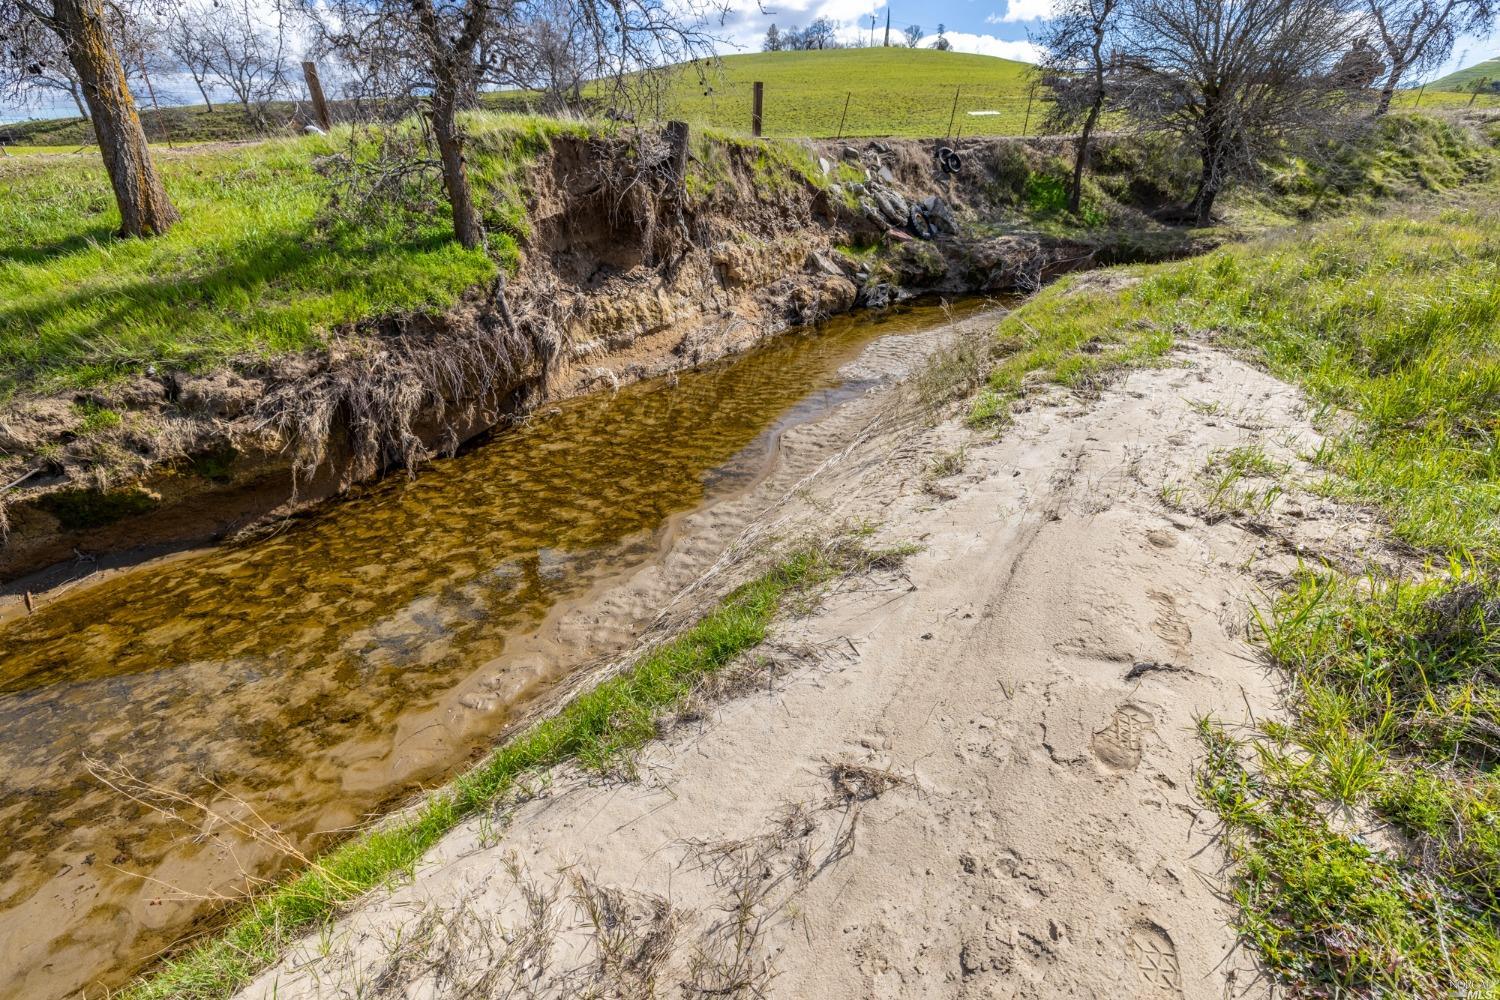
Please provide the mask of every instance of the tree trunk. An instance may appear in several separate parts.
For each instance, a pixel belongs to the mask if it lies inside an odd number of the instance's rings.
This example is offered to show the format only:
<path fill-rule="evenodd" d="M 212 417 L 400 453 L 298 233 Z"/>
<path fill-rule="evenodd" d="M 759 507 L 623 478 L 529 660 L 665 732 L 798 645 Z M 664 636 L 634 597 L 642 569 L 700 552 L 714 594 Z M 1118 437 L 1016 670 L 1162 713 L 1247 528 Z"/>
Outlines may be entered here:
<path fill-rule="evenodd" d="M 1217 193 L 1215 188 L 1206 188 L 1200 194 L 1197 200 L 1195 224 L 1200 227 L 1205 227 L 1212 224 L 1212 212 Z"/>
<path fill-rule="evenodd" d="M 1081 206 L 1081 191 L 1083 175 L 1087 159 L 1090 139 L 1098 114 L 1097 103 L 1091 110 L 1083 126 L 1078 143 L 1068 201 L 1068 211 L 1075 216 L 1079 213 Z"/>
<path fill-rule="evenodd" d="M 212 102 L 204 86 L 203 82 L 194 76 L 196 86 L 202 96 L 208 113 L 213 114 L 215 110 Z"/>
<path fill-rule="evenodd" d="M 474 201 L 463 153 L 464 139 L 456 121 L 460 101 L 473 94 L 476 84 L 472 71 L 475 50 L 487 26 L 488 4 L 472 3 L 466 6 L 462 31 L 456 40 L 448 38 L 440 26 L 431 0 L 412 0 L 412 8 L 417 15 L 429 49 L 433 79 L 430 117 L 439 151 L 445 188 L 450 202 L 455 236 L 465 249 L 478 249 L 484 245 L 484 232 Z"/>
<path fill-rule="evenodd" d="M 1082 128 L 1076 155 L 1067 211 L 1076 216 L 1081 209 L 1082 179 L 1087 160 L 1090 139 L 1099 117 L 1106 94 L 1105 66 L 1102 55 L 1106 27 L 1103 19 L 1108 19 L 1113 5 L 1107 2 L 1100 17 L 1096 17 L 1093 28 L 1093 38 L 1090 48 L 1094 74 L 1094 91 L 1089 113 Z"/>
<path fill-rule="evenodd" d="M 1392 68 L 1382 89 L 1374 116 L 1381 117 L 1388 112 L 1392 103 L 1394 94 L 1398 87 L 1405 68 L 1401 63 L 1393 63 Z"/>
<path fill-rule="evenodd" d="M 483 230 L 474 202 L 463 153 L 463 139 L 458 129 L 456 120 L 458 96 L 451 80 L 440 79 L 433 92 L 431 118 L 442 165 L 444 184 L 450 202 L 455 235 L 461 245 L 467 249 L 478 249 L 483 244 Z"/>
<path fill-rule="evenodd" d="M 133 237 L 164 234 L 181 217 L 170 201 L 155 168 L 135 105 L 126 83 L 123 67 L 110 39 L 101 0 L 54 0 L 57 28 L 80 81 L 121 216 L 121 235 Z"/>
<path fill-rule="evenodd" d="M 81 91 L 78 85 L 74 84 L 70 84 L 68 89 L 71 97 L 74 101 L 81 118 L 88 122 L 90 116 L 88 110 L 84 102 Z"/>
<path fill-rule="evenodd" d="M 1194 213 L 1195 225 L 1201 227 L 1210 225 L 1212 221 L 1212 211 L 1220 183 L 1215 166 L 1215 149 L 1209 148 L 1201 151 L 1202 165 L 1199 186 L 1188 208 Z"/>

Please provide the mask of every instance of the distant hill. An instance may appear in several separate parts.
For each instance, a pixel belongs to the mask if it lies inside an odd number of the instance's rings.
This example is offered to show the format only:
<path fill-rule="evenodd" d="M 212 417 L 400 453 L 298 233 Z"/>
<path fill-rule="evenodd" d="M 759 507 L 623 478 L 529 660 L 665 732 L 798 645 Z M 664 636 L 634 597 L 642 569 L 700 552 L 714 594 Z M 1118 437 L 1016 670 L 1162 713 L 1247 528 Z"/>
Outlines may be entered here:
<path fill-rule="evenodd" d="M 982 55 L 909 48 L 871 48 L 750 54 L 723 58 L 719 75 L 711 72 L 704 87 L 690 70 L 680 78 L 671 97 L 683 117 L 733 131 L 749 130 L 752 85 L 757 79 L 765 83 L 764 126 L 765 135 L 829 137 L 838 134 L 847 96 L 849 108 L 841 130 L 844 136 L 941 136 L 947 134 L 951 117 L 954 131 L 964 134 L 1019 134 L 1024 125 L 1034 132 L 1042 109 L 1033 105 L 1030 123 L 1026 121 L 1027 90 L 1032 76 L 1028 64 Z M 974 110 L 999 114 L 970 115 Z"/>
<path fill-rule="evenodd" d="M 1460 91 L 1467 92 L 1472 81 L 1481 77 L 1487 78 L 1492 82 L 1500 82 L 1500 57 L 1495 57 L 1447 75 L 1428 84 L 1428 90 L 1447 91 Z"/>
<path fill-rule="evenodd" d="M 843 136 L 927 137 L 948 135 L 951 118 L 953 132 L 965 135 L 1011 135 L 1036 131 L 1044 108 L 1038 99 L 1027 116 L 1030 65 L 1021 62 L 974 54 L 894 47 L 758 53 L 724 57 L 716 63 L 685 63 L 663 96 L 660 114 L 724 131 L 750 133 L 753 82 L 764 82 L 764 135 L 776 137 L 828 137 Z M 514 93 L 487 96 L 487 103 L 519 110 L 540 110 L 536 96 Z"/>

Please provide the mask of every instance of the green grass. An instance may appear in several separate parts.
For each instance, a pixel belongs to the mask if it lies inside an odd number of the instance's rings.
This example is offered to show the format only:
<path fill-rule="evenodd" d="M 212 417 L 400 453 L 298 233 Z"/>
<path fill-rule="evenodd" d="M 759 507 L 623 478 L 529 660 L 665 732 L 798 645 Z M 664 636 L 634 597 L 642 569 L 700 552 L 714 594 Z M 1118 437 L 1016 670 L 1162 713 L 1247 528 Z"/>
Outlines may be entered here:
<path fill-rule="evenodd" d="M 318 170 L 317 159 L 347 148 L 347 134 L 269 141 L 249 146 L 157 153 L 166 186 L 184 218 L 166 237 L 149 240 L 115 240 L 118 217 L 98 156 L 0 158 L 0 401 L 22 390 L 42 392 L 91 385 L 150 366 L 199 369 L 245 355 L 267 357 L 324 344 L 331 332 L 366 320 L 451 306 L 463 292 L 518 261 L 516 238 L 525 225 L 518 173 L 565 124 L 490 114 L 473 118 L 471 164 L 490 229 L 493 258 L 457 246 L 435 180 L 407 188 L 402 203 L 349 220 L 328 216 L 331 181 Z"/>
<path fill-rule="evenodd" d="M 1002 319 L 989 347 L 995 359 L 970 410 L 969 423 L 975 426 L 1003 425 L 1009 418 L 1011 406 L 1030 387 L 1040 383 L 1060 385 L 1085 393 L 1094 393 L 1112 375 L 1125 369 L 1155 363 L 1173 347 L 1174 339 L 1171 328 L 1150 322 L 1133 289 L 1120 292 L 1086 286 L 1070 279 L 1057 284 Z"/>
<path fill-rule="evenodd" d="M 795 551 L 759 577 L 733 591 L 686 632 L 648 652 L 625 672 L 603 681 L 573 699 L 558 712 L 504 743 L 486 760 L 431 796 L 411 814 L 366 832 L 317 860 L 309 870 L 253 901 L 225 931 L 164 964 L 161 969 L 124 989 L 120 1000 L 202 1000 L 231 996 L 303 932 L 334 916 L 344 905 L 396 876 L 412 871 L 427 850 L 461 821 L 493 803 L 524 778 L 570 762 L 594 769 L 610 769 L 655 735 L 660 714 L 683 701 L 699 683 L 763 640 L 775 615 L 792 597 L 829 578 L 858 555 L 855 547 L 834 545 Z"/>
<path fill-rule="evenodd" d="M 893 47 L 731 55 L 718 61 L 684 65 L 671 81 L 659 112 L 661 118 L 683 117 L 696 125 L 742 135 L 750 132 L 751 86 L 756 79 L 765 83 L 764 126 L 766 136 L 826 138 L 838 134 L 846 96 L 850 99 L 842 134 L 849 137 L 937 137 L 953 133 L 963 136 L 1037 135 L 1046 109 L 1040 93 L 1027 115 L 1028 94 L 1033 78 L 1029 64 L 976 54 Z M 197 143 L 248 140 L 272 134 L 237 106 L 228 105 L 211 112 L 203 105 L 139 110 L 151 142 Z M 36 146 L 64 152 L 94 144 L 91 129 L 82 118 L 64 118 L 10 124 L 0 129 L 22 145 L 8 147 L 14 154 Z M 1469 106 L 1469 94 L 1452 92 L 1475 74 L 1500 79 L 1495 59 L 1431 83 L 1423 90 L 1400 90 L 1393 103 L 1397 109 L 1453 109 Z M 529 114 L 544 107 L 540 93 L 509 91 L 483 95 L 486 107 Z M 300 107 L 287 102 L 272 102 L 265 117 L 274 123 L 289 120 Z M 1500 95 L 1484 94 L 1473 105 L 1479 108 L 1500 107 Z M 971 116 L 970 111 L 997 111 L 997 115 Z M 335 117 L 346 109 L 335 101 Z"/>
<path fill-rule="evenodd" d="M 1453 72 L 1427 84 L 1427 91 L 1464 92 L 1473 81 L 1483 78 L 1493 82 L 1500 81 L 1500 55 Z"/>
<path fill-rule="evenodd" d="M 1385 509 L 1397 534 L 1415 546 L 1439 553 L 1462 550 L 1488 562 L 1500 555 L 1500 405 L 1500 222 L 1492 206 L 1451 210 L 1414 219 L 1378 218 L 1339 222 L 1320 231 L 1316 238 L 1230 249 L 1166 270 L 1141 291 L 1157 308 L 1254 350 L 1276 374 L 1305 386 L 1318 401 L 1351 412 L 1359 430 L 1330 438 L 1317 457 L 1333 476 L 1322 487 L 1331 495 L 1377 503 Z"/>
<path fill-rule="evenodd" d="M 1316 307 L 1329 313 L 1297 336 L 1307 351 L 1329 346 L 1327 331 L 1352 301 L 1363 307 L 1370 288 L 1390 296 L 1389 302 L 1425 302 L 1428 322 L 1449 314 L 1487 323 L 1499 292 L 1486 236 L 1473 236 L 1448 243 L 1440 232 L 1423 244 L 1438 259 L 1423 265 L 1410 258 L 1417 244 L 1383 256 L 1385 271 L 1371 270 L 1367 284 L 1339 291 L 1297 280 L 1296 270 L 1307 262 L 1300 235 L 1280 244 L 1260 242 L 1227 249 L 1192 262 L 1123 269 L 1117 282 L 1100 286 L 1088 277 L 1063 279 L 1006 316 L 993 335 L 961 342 L 918 379 L 918 392 L 936 408 L 958 396 L 973 395 L 967 419 L 974 426 L 1004 426 L 1015 401 L 1038 384 L 1057 384 L 1089 393 L 1120 370 L 1154 363 L 1172 348 L 1174 328 L 1244 329 L 1241 337 L 1269 349 L 1275 342 L 1269 328 L 1289 337 L 1288 314 Z M 1372 206 L 1380 201 L 1460 189 L 1483 181 L 1500 170 L 1495 149 L 1451 124 L 1420 116 L 1392 115 L 1362 139 L 1324 161 L 1293 160 L 1276 165 L 1264 191 L 1236 194 L 1231 203 L 1235 226 L 1262 219 L 1283 227 L 1296 219 Z M 1172 183 L 1171 159 L 1155 144 L 1137 144 L 1106 148 L 1088 184 L 1085 201 L 1102 222 L 1143 182 Z M 1033 225 L 1046 229 L 1059 213 L 1059 163 L 1042 172 L 1027 166 L 1009 172 L 1014 189 L 993 193 L 996 203 L 1013 202 Z M 1464 528 L 1500 533 L 1500 498 L 1459 515 L 1464 498 L 1445 491 L 1442 468 L 1432 468 L 1424 486 L 1431 491 L 1427 514 L 1463 517 Z M 1359 230 L 1371 222 L 1351 222 L 1352 232 L 1329 230 L 1314 257 L 1371 252 L 1381 244 Z M 1379 389 L 1414 407 L 1431 406 L 1435 395 L 1452 394 L 1453 386 L 1436 386 L 1425 396 L 1411 397 L 1406 385 Z M 1231 492 L 1226 478 L 1218 499 L 1263 507 L 1271 497 Z M 1202 285 L 1228 275 L 1247 283 L 1231 297 Z M 1077 238 L 1097 223 L 1087 216 L 1055 231 Z M 1281 375 L 1296 379 L 1310 361 L 1299 356 L 1278 367 Z M 1371 460 L 1350 441 L 1346 446 L 1350 462 Z M 1398 325 L 1410 316 L 1410 307 L 1386 318 Z M 1414 270 L 1401 279 L 1393 276 L 1405 264 Z M 1461 341 L 1467 330 L 1460 324 L 1452 338 Z M 1247 470 L 1230 469 L 1235 480 Z"/>
<path fill-rule="evenodd" d="M 1348 414 L 1350 427 L 1330 437 L 1315 458 L 1329 473 L 1320 490 L 1332 496 L 1380 505 L 1398 536 L 1432 556 L 1431 569 L 1418 577 L 1352 579 L 1312 567 L 1257 615 L 1267 654 L 1293 678 L 1294 719 L 1235 734 L 1206 725 L 1209 756 L 1199 786 L 1226 822 L 1243 928 L 1272 966 L 1305 995 L 1364 997 L 1500 996 L 1500 674 L 1495 653 L 1500 637 L 1500 217 L 1492 187 L 1447 210 L 1335 223 L 1306 240 L 1222 252 L 1165 273 L 1152 285 L 1157 304 L 1257 354 L 1277 374 L 1302 384 L 1316 401 Z M 1327 820 L 1336 807 L 1391 823 L 1408 846 L 1384 851 L 1354 838 Z"/>
<path fill-rule="evenodd" d="M 92 144 L 86 145 L 20 145 L 4 147 L 8 156 L 23 156 L 73 154 L 98 156 L 98 151 L 96 146 Z"/>
<path fill-rule="evenodd" d="M 838 133 L 845 97 L 849 97 L 843 136 L 940 136 L 948 134 L 951 115 L 954 131 L 967 135 L 1012 135 L 1021 134 L 1031 67 L 1024 63 L 980 55 L 924 49 L 871 48 L 740 55 L 725 57 L 718 68 L 706 67 L 706 81 L 701 84 L 694 68 L 685 69 L 675 82 L 667 101 L 671 113 L 699 123 L 742 133 L 750 131 L 751 87 L 757 79 L 765 84 L 763 126 L 767 136 L 832 137 Z M 968 116 L 972 110 L 998 110 L 999 116 Z M 1032 132 L 1043 114 L 1039 105 L 1033 109 Z M 953 116 L 955 89 L 958 93 L 957 113 Z"/>
<path fill-rule="evenodd" d="M 844 137 L 931 137 L 948 135 L 951 115 L 953 133 L 964 135 L 1020 135 L 1027 124 L 1026 107 L 1032 67 L 1025 63 L 974 54 L 891 47 L 730 55 L 718 61 L 684 65 L 670 81 L 661 109 L 662 118 L 680 117 L 696 125 L 743 135 L 750 133 L 753 82 L 764 82 L 763 135 L 777 137 L 835 137 L 838 133 L 847 95 L 848 107 L 842 133 Z M 490 95 L 487 99 L 515 107 L 527 107 L 534 95 Z M 1032 109 L 1028 131 L 1035 135 L 1045 111 L 1040 99 Z M 999 110 L 999 116 L 969 116 L 968 111 Z M 954 116 L 955 88 L 959 94 Z"/>
<path fill-rule="evenodd" d="M 1472 107 L 1477 110 L 1500 108 L 1500 95 L 1489 93 L 1480 94 L 1471 101 L 1472 94 L 1432 89 L 1431 87 L 1424 90 L 1406 90 L 1396 93 L 1392 103 L 1392 109 L 1398 111 L 1457 111 Z"/>
<path fill-rule="evenodd" d="M 1232 194 L 1233 204 L 1255 206 L 1279 222 L 1340 214 L 1374 206 L 1379 202 L 1463 188 L 1494 175 L 1500 168 L 1492 136 L 1487 139 L 1471 130 L 1438 117 L 1421 114 L 1394 113 L 1382 118 L 1377 126 L 1352 141 L 1342 137 L 1328 146 L 1268 164 L 1263 185 L 1258 189 Z"/>
<path fill-rule="evenodd" d="M 936 353 L 913 379 L 913 394 L 932 417 L 945 416 L 954 402 L 962 401 L 970 427 L 995 431 L 1009 423 L 1013 404 L 1029 391 L 1044 385 L 1062 385 L 1084 394 L 1094 394 L 1109 378 L 1128 368 L 1155 364 L 1171 350 L 1174 340 L 1171 330 L 1144 321 L 1144 311 L 1131 305 L 1131 295 L 1090 284 L 1085 276 L 1062 278 L 1006 315 L 994 330 L 979 330 L 960 337 L 949 347 Z M 1122 278 L 1129 281 L 1143 269 L 1119 269 Z"/>

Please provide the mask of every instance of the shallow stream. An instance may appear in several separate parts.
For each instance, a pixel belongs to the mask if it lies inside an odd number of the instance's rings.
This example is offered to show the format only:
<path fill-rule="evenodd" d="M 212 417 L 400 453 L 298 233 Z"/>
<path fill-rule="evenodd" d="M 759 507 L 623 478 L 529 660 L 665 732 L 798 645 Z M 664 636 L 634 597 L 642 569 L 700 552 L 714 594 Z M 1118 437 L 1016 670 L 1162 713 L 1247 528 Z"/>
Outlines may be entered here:
<path fill-rule="evenodd" d="M 789 334 L 734 359 L 694 372 L 577 400 L 407 479 L 394 477 L 251 544 L 215 548 L 142 566 L 64 596 L 0 632 L 0 996 L 53 1000 L 99 984 L 117 984 L 175 941 L 210 924 L 219 904 L 286 866 L 284 854 L 203 822 L 201 811 L 179 804 L 180 823 L 124 792 L 145 787 L 209 803 L 222 815 L 269 824 L 307 854 L 472 760 L 582 660 L 534 641 L 549 615 L 661 555 L 678 516 L 748 488 L 766 472 L 781 432 L 868 388 L 840 377 L 840 369 L 877 338 L 938 328 L 946 316 L 934 306 L 838 318 L 813 332 Z M 455 696 L 483 673 L 485 697 Z M 629 622 L 616 622 L 600 636 L 628 635 Z"/>

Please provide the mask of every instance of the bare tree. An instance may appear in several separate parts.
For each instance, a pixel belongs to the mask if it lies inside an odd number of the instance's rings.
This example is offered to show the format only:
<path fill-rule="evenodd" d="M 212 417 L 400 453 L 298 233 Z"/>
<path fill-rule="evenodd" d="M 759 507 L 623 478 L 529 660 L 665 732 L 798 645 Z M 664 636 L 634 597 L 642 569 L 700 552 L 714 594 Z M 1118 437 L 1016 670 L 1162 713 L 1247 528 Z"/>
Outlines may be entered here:
<path fill-rule="evenodd" d="M 209 113 L 213 113 L 215 109 L 207 85 L 213 70 L 213 52 L 209 42 L 203 11 L 188 7 L 184 7 L 170 14 L 164 27 L 164 43 L 167 50 L 192 79 Z"/>
<path fill-rule="evenodd" d="M 818 50 L 839 48 L 836 25 L 830 17 L 820 17 L 813 20 L 801 33 L 803 42 L 802 47 L 809 50 Z"/>
<path fill-rule="evenodd" d="M 1105 44 L 1114 30 L 1122 0 L 1059 0 L 1054 7 L 1055 13 L 1037 39 L 1046 53 L 1039 67 L 1053 98 L 1046 120 L 1053 132 L 1080 128 L 1068 198 L 1068 211 L 1076 215 L 1081 207 L 1083 173 L 1088 159 L 1090 142 L 1108 97 L 1108 59 Z"/>
<path fill-rule="evenodd" d="M 1231 179 L 1254 170 L 1262 158 L 1284 142 L 1328 133 L 1357 96 L 1337 81 L 1333 72 L 1348 34 L 1349 13 L 1340 0 L 1130 0 L 1120 16 L 1121 51 L 1111 66 L 1112 83 L 1123 107 L 1139 125 L 1179 133 L 1200 157 L 1202 172 L 1189 209 L 1199 225 L 1210 223 L 1216 197 Z"/>
<path fill-rule="evenodd" d="M 160 99 L 164 96 L 169 104 L 178 103 L 170 93 L 158 93 L 156 81 L 176 71 L 175 61 L 165 49 L 159 24 L 159 11 L 151 7 L 144 7 L 138 17 L 125 17 L 123 10 L 110 0 L 106 0 L 106 9 L 112 13 L 119 54 L 126 71 L 127 80 L 133 92 L 139 92 L 138 87 L 143 87 L 153 108 L 160 111 Z"/>
<path fill-rule="evenodd" d="M 1367 14 L 1383 47 L 1386 60 L 1386 74 L 1376 111 L 1377 116 L 1388 111 L 1396 91 L 1410 74 L 1435 67 L 1446 59 L 1459 35 L 1477 29 L 1486 29 L 1493 25 L 1497 11 L 1495 0 L 1365 0 Z"/>
<path fill-rule="evenodd" d="M 768 28 L 763 44 L 763 51 L 772 52 L 782 51 L 784 47 L 784 42 L 780 30 L 776 24 L 772 23 Z"/>
<path fill-rule="evenodd" d="M 583 86 L 590 78 L 594 63 L 590 57 L 588 33 L 569 0 L 535 0 L 535 7 L 519 22 L 497 19 L 481 43 L 480 62 L 485 72 L 481 82 L 484 86 L 516 85 L 543 91 L 545 110 L 556 112 L 581 103 Z"/>
<path fill-rule="evenodd" d="M 907 47 L 912 48 L 917 48 L 925 33 L 923 29 L 920 25 L 912 24 L 903 29 Z"/>
<path fill-rule="evenodd" d="M 541 14 L 542 5 L 532 0 L 296 0 L 317 37 L 320 51 L 337 53 L 344 65 L 355 68 L 365 92 L 388 102 L 418 104 L 430 129 L 458 243 L 469 249 L 484 246 L 484 230 L 465 162 L 466 135 L 460 114 L 476 105 L 482 84 L 515 78 L 525 64 L 521 28 Z M 617 91 L 649 69 L 707 53 L 710 40 L 703 30 L 698 0 L 575 0 L 567 5 L 584 72 L 601 86 L 613 82 Z"/>
<path fill-rule="evenodd" d="M 0 0 L 0 86 L 15 93 L 26 90 L 41 70 L 39 53 L 47 52 L 47 32 L 53 36 L 75 75 L 91 118 L 121 216 L 121 235 L 144 236 L 164 233 L 180 218 L 165 190 L 155 166 L 129 86 L 104 0 Z M 124 20 L 141 16 L 137 9 L 110 2 L 109 10 Z"/>
<path fill-rule="evenodd" d="M 78 75 L 68 58 L 60 39 L 51 32 L 39 31 L 29 55 L 31 62 L 27 76 L 26 90 L 67 95 L 73 102 L 81 118 L 88 119 L 89 115 L 83 96 L 82 86 Z"/>
<path fill-rule="evenodd" d="M 936 38 L 932 47 L 938 51 L 949 51 L 952 47 L 951 43 L 946 37 L 946 28 L 944 24 L 940 23 L 937 28 L 937 33 Z"/>
<path fill-rule="evenodd" d="M 287 37 L 285 18 L 278 5 L 273 25 L 265 23 L 259 10 L 253 9 L 250 0 L 216 0 L 213 9 L 201 12 L 197 27 L 205 53 L 205 63 L 209 75 L 232 94 L 248 115 L 263 123 L 265 105 L 285 89 L 287 65 L 286 55 Z"/>

